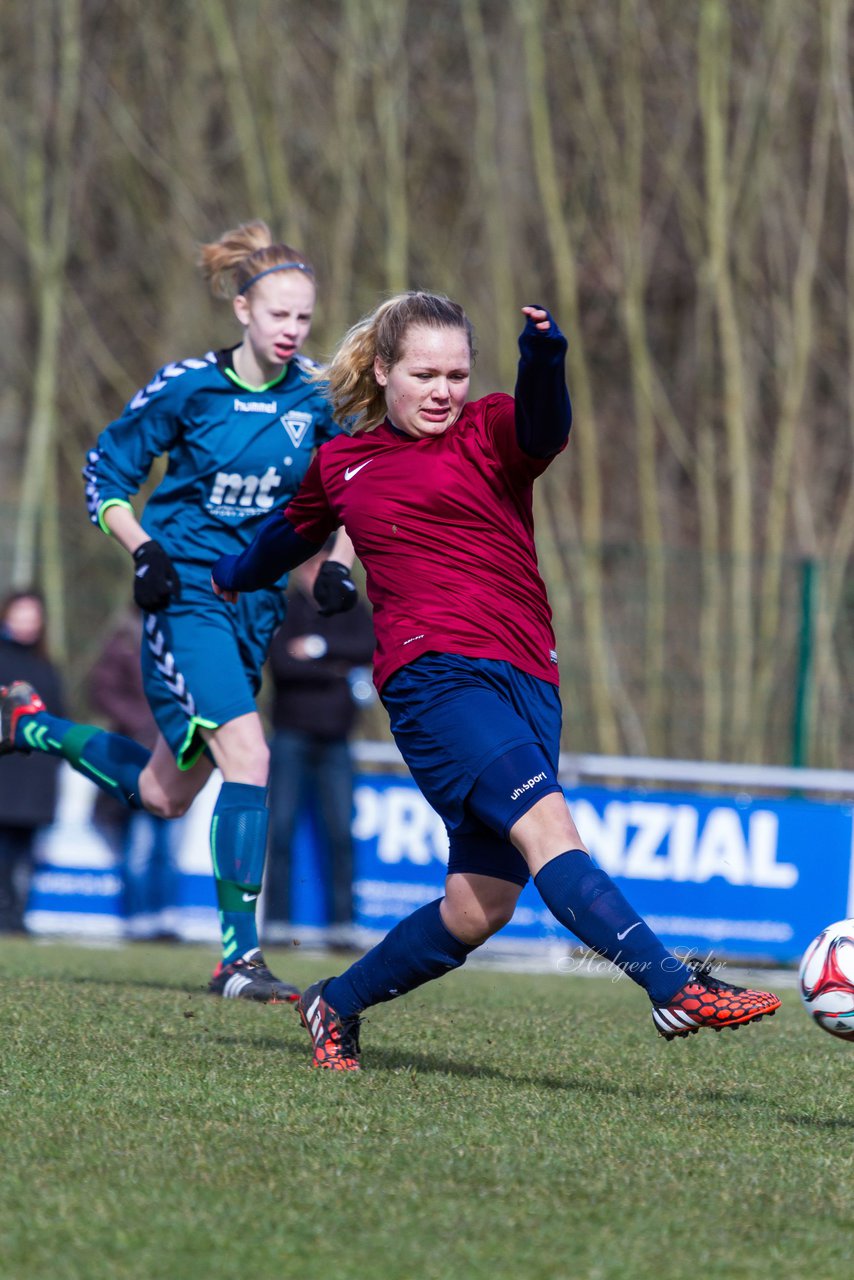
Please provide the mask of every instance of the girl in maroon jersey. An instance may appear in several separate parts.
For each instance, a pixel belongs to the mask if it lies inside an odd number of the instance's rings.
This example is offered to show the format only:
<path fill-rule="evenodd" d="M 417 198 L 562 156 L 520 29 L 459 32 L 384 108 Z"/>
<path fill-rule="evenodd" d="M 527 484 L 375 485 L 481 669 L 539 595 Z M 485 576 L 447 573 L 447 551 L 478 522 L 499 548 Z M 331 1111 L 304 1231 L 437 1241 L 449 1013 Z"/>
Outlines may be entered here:
<path fill-rule="evenodd" d="M 468 401 L 473 348 L 472 328 L 461 306 L 440 295 L 412 292 L 391 298 L 347 333 L 324 373 L 337 420 L 351 423 L 351 432 L 324 445 L 283 515 L 271 517 L 247 552 L 219 560 L 213 570 L 214 590 L 232 601 L 315 553 L 330 533 L 344 523 L 364 566 L 377 639 L 375 679 L 395 740 L 421 791 L 447 824 L 450 857 L 444 897 L 414 912 L 342 975 L 313 984 L 297 1005 L 314 1043 L 314 1065 L 340 1070 L 359 1069 L 359 1014 L 462 965 L 468 954 L 509 921 L 529 875 L 552 914 L 581 941 L 628 973 L 650 995 L 654 1025 L 668 1040 L 707 1027 L 735 1026 L 777 1010 L 776 996 L 734 988 L 670 954 L 605 873 L 588 856 L 557 779 L 561 719 L 556 648 L 546 591 L 537 567 L 532 508 L 533 483 L 566 446 L 572 415 L 563 371 L 567 342 L 545 309 L 526 305 L 515 395 L 496 393 Z"/>

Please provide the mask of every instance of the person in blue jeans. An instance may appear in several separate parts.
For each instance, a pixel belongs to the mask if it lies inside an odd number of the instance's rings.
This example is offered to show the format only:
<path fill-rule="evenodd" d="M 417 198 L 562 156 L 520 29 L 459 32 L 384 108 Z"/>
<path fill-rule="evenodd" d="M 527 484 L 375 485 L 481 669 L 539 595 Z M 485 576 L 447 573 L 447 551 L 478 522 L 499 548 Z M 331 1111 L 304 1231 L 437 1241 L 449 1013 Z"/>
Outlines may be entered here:
<path fill-rule="evenodd" d="M 325 922 L 324 937 L 328 946 L 345 947 L 352 942 L 354 853 L 352 832 L 354 775 L 349 742 L 359 711 L 351 687 L 351 674 L 372 661 L 374 634 L 369 610 L 360 601 L 348 614 L 320 615 L 313 594 L 314 583 L 329 554 L 329 548 L 299 567 L 291 575 L 287 616 L 272 641 L 268 663 L 273 688 L 270 793 L 271 824 L 263 903 L 265 940 L 282 942 L 293 937 L 293 844 L 300 818 L 310 813 L 311 829 L 319 842 Z"/>

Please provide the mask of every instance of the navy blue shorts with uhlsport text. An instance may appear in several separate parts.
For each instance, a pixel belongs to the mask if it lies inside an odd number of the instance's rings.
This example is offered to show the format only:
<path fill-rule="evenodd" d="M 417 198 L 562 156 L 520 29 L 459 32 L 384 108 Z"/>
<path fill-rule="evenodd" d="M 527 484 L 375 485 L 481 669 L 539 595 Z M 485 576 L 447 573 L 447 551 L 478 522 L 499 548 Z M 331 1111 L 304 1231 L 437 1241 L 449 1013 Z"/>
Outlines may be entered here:
<path fill-rule="evenodd" d="M 488 875 L 523 885 L 530 875 L 525 861 L 506 836 L 509 829 L 542 795 L 561 790 L 557 777 L 561 727 L 561 704 L 556 686 L 521 671 L 508 662 L 430 652 L 395 673 L 383 688 L 381 698 L 388 712 L 393 736 L 421 792 L 445 822 L 450 842 L 449 873 L 464 872 Z"/>

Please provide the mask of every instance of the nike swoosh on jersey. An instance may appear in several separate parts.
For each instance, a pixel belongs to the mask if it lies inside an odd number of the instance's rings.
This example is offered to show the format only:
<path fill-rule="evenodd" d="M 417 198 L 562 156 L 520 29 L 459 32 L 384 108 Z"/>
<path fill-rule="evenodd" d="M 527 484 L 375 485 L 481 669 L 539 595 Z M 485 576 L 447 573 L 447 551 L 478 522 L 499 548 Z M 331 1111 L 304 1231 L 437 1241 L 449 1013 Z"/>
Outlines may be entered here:
<path fill-rule="evenodd" d="M 369 458 L 368 460 L 354 467 L 349 467 L 345 470 L 344 477 L 345 481 L 349 481 L 362 469 L 367 466 L 369 462 L 373 460 L 373 458 Z"/>

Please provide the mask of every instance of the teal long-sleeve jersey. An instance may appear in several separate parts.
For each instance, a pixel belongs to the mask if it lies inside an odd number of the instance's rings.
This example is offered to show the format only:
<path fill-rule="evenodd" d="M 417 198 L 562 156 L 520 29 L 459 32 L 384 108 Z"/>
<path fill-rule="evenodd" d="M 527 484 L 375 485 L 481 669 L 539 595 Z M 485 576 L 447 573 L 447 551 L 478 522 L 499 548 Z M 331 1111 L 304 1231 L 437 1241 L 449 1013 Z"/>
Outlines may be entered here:
<path fill-rule="evenodd" d="M 222 554 L 239 553 L 252 542 L 259 523 L 276 509 L 284 507 L 298 489 L 317 446 L 340 433 L 322 389 L 311 375 L 318 366 L 302 355 L 292 359 L 279 381 L 255 390 L 239 381 L 231 365 L 231 351 L 220 351 L 166 365 L 130 401 L 119 418 L 106 427 L 87 456 L 83 473 L 90 519 L 108 533 L 103 514 L 114 504 L 131 507 L 130 500 L 147 478 L 155 458 L 168 453 L 168 469 L 146 503 L 140 521 L 145 531 L 162 545 L 179 568 L 182 582 L 207 587 L 212 563 Z"/>

